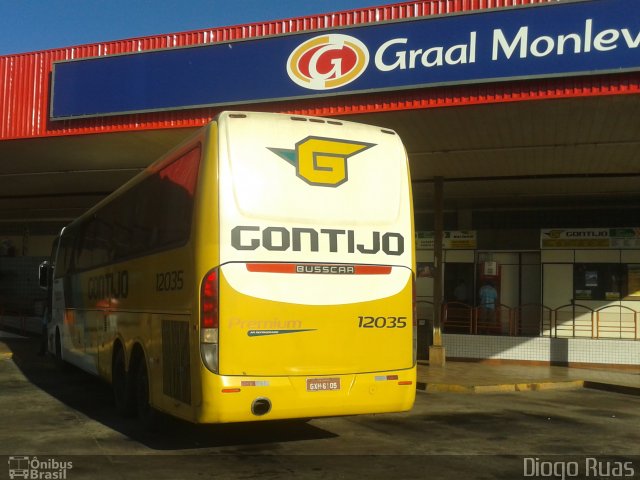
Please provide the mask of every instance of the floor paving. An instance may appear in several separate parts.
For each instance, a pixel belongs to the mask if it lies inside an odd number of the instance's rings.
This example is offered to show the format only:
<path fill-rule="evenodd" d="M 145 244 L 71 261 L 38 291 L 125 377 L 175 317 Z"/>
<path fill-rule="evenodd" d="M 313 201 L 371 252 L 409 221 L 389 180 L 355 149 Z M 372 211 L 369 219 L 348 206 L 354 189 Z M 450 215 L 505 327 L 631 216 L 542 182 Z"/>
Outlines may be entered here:
<path fill-rule="evenodd" d="M 418 362 L 418 389 L 430 392 L 449 392 L 472 393 L 570 388 L 593 388 L 640 395 L 640 367 L 626 370 L 581 368 L 560 366 L 533 366 L 518 364 L 489 364 L 481 362 L 456 362 L 448 361 L 444 366 L 430 365 L 426 362 Z"/>

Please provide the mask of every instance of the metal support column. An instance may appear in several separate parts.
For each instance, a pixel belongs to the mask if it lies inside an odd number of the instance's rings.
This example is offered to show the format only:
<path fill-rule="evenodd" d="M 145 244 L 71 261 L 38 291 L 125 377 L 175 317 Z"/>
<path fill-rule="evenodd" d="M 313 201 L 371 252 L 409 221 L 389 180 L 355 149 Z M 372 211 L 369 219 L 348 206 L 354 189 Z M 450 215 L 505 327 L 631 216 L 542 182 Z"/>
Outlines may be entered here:
<path fill-rule="evenodd" d="M 434 177 L 434 276 L 433 299 L 433 344 L 429 349 L 429 361 L 430 365 L 445 366 L 445 350 L 442 341 L 442 309 L 443 287 L 443 250 L 442 245 L 444 232 L 443 209 L 443 187 L 444 181 L 443 177 Z"/>

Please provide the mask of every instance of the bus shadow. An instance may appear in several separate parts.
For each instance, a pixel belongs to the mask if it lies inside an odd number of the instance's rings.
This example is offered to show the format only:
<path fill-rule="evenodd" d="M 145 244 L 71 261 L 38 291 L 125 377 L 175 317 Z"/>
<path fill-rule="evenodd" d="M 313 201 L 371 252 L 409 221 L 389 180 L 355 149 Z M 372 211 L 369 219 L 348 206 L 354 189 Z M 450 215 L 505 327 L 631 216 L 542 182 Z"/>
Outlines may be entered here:
<path fill-rule="evenodd" d="M 338 435 L 301 421 L 278 421 L 214 425 L 197 425 L 160 415 L 158 423 L 151 431 L 143 429 L 135 418 L 124 418 L 118 415 L 113 404 L 111 387 L 105 382 L 70 365 L 66 365 L 62 368 L 56 365 L 51 356 L 38 356 L 39 339 L 31 338 L 11 339 L 2 339 L 12 352 L 13 361 L 30 383 L 53 397 L 68 407 L 151 449 L 163 451 L 230 447 L 223 452 L 271 453 L 282 450 L 281 443 L 318 439 L 334 438 Z"/>
<path fill-rule="evenodd" d="M 265 454 L 284 453 L 287 447 L 282 444 L 300 441 L 333 438 L 337 435 L 302 421 L 295 420 L 213 425 L 195 425 L 172 418 L 162 418 L 160 426 L 152 431 L 143 431 L 138 427 L 138 435 L 131 437 L 154 450 L 182 450 L 187 449 L 222 448 L 220 453 L 229 454 Z"/>

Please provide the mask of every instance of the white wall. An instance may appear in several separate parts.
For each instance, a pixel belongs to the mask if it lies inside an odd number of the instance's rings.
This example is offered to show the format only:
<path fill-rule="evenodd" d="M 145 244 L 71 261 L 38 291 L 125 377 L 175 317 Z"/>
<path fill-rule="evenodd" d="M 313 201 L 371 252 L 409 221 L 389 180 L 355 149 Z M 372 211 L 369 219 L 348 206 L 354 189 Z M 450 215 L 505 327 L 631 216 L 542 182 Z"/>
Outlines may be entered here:
<path fill-rule="evenodd" d="M 568 363 L 583 363 L 617 365 L 640 365 L 640 342 L 621 340 L 600 340 L 573 338 L 557 338 L 539 337 L 533 338 L 489 336 L 479 335 L 475 336 L 467 335 L 443 334 L 443 342 L 448 358 L 484 359 L 517 360 Z"/>

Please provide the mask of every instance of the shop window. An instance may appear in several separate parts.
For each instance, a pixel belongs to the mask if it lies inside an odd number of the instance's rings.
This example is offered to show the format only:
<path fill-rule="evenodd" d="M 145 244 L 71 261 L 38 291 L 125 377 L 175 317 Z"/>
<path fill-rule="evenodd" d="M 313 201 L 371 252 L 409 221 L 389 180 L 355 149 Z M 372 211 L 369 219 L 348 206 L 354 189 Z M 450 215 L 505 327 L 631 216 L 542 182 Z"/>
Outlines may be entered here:
<path fill-rule="evenodd" d="M 627 290 L 625 300 L 640 300 L 640 264 L 631 264 L 627 266 L 627 277 L 626 281 L 627 285 Z"/>
<path fill-rule="evenodd" d="M 574 297 L 575 301 L 586 300 L 612 301 L 626 299 L 635 299 L 640 300 L 640 265 L 613 264 L 599 263 L 583 263 L 574 265 Z"/>

